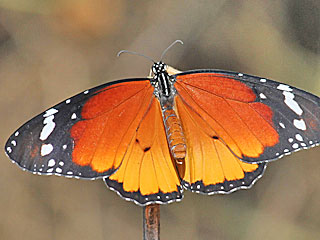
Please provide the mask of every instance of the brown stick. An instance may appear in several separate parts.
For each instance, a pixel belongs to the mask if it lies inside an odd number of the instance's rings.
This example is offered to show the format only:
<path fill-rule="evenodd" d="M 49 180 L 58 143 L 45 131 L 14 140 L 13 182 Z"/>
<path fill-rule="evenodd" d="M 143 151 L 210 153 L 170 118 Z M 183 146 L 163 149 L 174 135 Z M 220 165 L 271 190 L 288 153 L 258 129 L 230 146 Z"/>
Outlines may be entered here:
<path fill-rule="evenodd" d="M 143 207 L 143 239 L 146 240 L 159 240 L 160 238 L 160 208 L 159 204 L 153 204 Z"/>

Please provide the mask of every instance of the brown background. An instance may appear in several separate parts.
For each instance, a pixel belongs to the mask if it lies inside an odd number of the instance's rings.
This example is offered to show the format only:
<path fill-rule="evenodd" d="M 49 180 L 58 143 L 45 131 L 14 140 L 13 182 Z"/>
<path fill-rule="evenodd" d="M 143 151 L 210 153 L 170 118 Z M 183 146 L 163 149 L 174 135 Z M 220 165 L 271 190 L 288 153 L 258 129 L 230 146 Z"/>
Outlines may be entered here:
<path fill-rule="evenodd" d="M 157 60 L 168 44 L 180 38 L 186 44 L 174 46 L 164 58 L 167 63 L 179 69 L 214 68 L 238 71 L 273 79 L 296 86 L 320 95 L 320 36 L 320 8 L 318 0 L 246 1 L 187 1 L 73 0 L 0 0 L 0 145 L 3 146 L 7 138 L 13 131 L 27 120 L 51 106 L 81 91 L 107 81 L 130 77 L 147 76 L 151 63 L 137 56 L 124 55 L 117 59 L 116 53 L 122 49 L 137 51 Z M 270 164 L 263 178 L 249 191 L 244 190 L 225 196 L 205 196 L 186 192 L 182 202 L 161 207 L 161 239 L 273 239 L 320 239 L 320 148 L 300 152 Z M 88 181 L 72 180 L 59 177 L 40 177 L 22 171 L 8 160 L 2 150 L 0 156 L 0 239 L 60 239 L 142 239 L 142 209 L 132 203 L 127 202 L 105 187 L 102 181 Z"/>

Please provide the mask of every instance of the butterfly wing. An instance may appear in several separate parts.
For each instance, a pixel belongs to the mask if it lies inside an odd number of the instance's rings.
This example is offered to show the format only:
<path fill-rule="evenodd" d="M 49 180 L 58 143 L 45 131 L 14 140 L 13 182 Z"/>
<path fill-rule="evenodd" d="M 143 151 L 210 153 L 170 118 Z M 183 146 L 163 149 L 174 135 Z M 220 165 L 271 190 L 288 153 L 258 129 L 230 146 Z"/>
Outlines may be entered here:
<path fill-rule="evenodd" d="M 273 81 L 252 76 L 230 72 L 206 70 L 208 71 L 196 71 L 177 75 L 176 87 L 180 98 L 202 118 L 219 136 L 238 158 L 248 162 L 260 162 L 274 160 L 286 154 L 305 148 L 313 147 L 319 143 L 320 135 L 320 99 L 314 95 L 290 86 Z"/>
<path fill-rule="evenodd" d="M 228 192 L 241 187 L 249 187 L 255 179 L 262 175 L 265 168 L 265 162 L 276 159 L 297 150 L 314 146 L 318 144 L 320 137 L 320 102 L 318 97 L 295 88 L 269 80 L 247 75 L 222 71 L 204 70 L 186 72 L 175 75 L 176 80 L 175 85 L 177 91 L 176 100 L 176 106 L 187 141 L 187 156 L 185 162 L 185 170 L 183 174 L 184 185 L 189 189 L 205 193 Z"/>
<path fill-rule="evenodd" d="M 83 178 L 112 177 L 104 179 L 109 187 L 119 193 L 123 197 L 142 205 L 154 202 L 163 203 L 178 200 L 182 198 L 179 178 L 172 162 L 166 140 L 161 115 L 160 104 L 153 94 L 154 89 L 148 79 L 133 79 L 113 82 L 83 92 L 57 105 L 32 119 L 17 130 L 9 139 L 6 144 L 5 149 L 8 156 L 23 169 L 39 174 L 51 175 L 52 174 L 69 177 Z"/>
<path fill-rule="evenodd" d="M 19 128 L 15 133 L 11 135 L 6 144 L 5 150 L 8 156 L 23 169 L 39 174 L 52 174 L 85 178 L 94 178 L 109 175 L 117 169 L 121 161 L 121 157 L 124 153 L 124 144 L 130 140 L 127 140 L 120 144 L 120 138 L 125 138 L 125 134 L 133 134 L 134 128 L 133 120 L 140 121 L 136 115 L 140 111 L 146 111 L 150 100 L 152 96 L 152 90 L 149 82 L 146 78 L 139 81 L 121 81 L 108 83 L 81 93 L 51 108 L 32 119 Z M 119 156 L 115 156 L 115 152 L 118 147 Z M 120 114 L 128 118 L 119 118 Z M 127 109 L 128 104 L 133 107 Z M 140 120 L 142 117 L 140 112 Z"/>
<path fill-rule="evenodd" d="M 145 205 L 151 203 L 166 203 L 176 201 L 182 199 L 182 190 L 180 186 L 180 181 L 173 162 L 170 155 L 161 114 L 161 108 L 158 99 L 153 98 L 149 108 L 129 144 L 127 152 L 123 161 L 116 173 L 105 179 L 106 184 L 112 189 L 116 190 L 123 198 L 131 200 L 140 205 Z"/>
<path fill-rule="evenodd" d="M 230 151 L 228 147 L 206 121 L 199 116 L 196 111 L 183 101 L 179 94 L 176 98 L 176 107 L 179 115 L 186 140 L 187 146 L 187 152 L 183 167 L 179 168 L 179 174 L 183 180 L 182 183 L 184 187 L 190 190 L 207 194 L 222 193 L 229 193 L 238 189 L 245 188 L 250 188 L 256 180 L 262 176 L 266 167 L 266 163 L 255 164 L 245 163 L 240 160 Z"/>

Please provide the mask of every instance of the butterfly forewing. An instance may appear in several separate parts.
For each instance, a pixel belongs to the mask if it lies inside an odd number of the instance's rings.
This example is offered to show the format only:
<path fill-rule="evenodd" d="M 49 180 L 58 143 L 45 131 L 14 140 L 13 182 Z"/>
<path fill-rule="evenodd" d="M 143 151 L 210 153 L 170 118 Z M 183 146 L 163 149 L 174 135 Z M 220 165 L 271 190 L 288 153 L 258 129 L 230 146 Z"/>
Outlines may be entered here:
<path fill-rule="evenodd" d="M 267 79 L 263 79 L 247 75 L 243 75 L 241 79 L 242 81 L 253 89 L 258 97 L 257 100 L 269 106 L 273 112 L 273 122 L 275 128 L 279 134 L 279 143 L 273 147 L 268 147 L 260 157 L 261 160 L 266 159 L 273 160 L 290 153 L 298 150 L 310 148 L 319 144 L 320 136 L 320 99 L 316 96 L 312 94 L 288 85 L 280 83 Z M 244 160 L 249 160 L 248 158 L 244 158 Z"/>
<path fill-rule="evenodd" d="M 191 71 L 176 75 L 177 82 L 175 84 L 177 91 L 183 102 L 199 115 L 207 124 L 220 138 L 224 143 L 236 156 L 244 161 L 254 163 L 274 160 L 284 155 L 304 148 L 308 148 L 318 144 L 320 137 L 320 102 L 319 98 L 311 94 L 290 86 L 266 79 L 243 74 L 223 71 L 202 70 L 200 71 Z"/>
<path fill-rule="evenodd" d="M 143 79 L 139 81 L 133 79 L 130 81 L 119 81 L 105 84 L 83 92 L 75 96 L 60 103 L 35 117 L 23 125 L 13 134 L 9 138 L 5 146 L 6 154 L 17 164 L 24 169 L 34 173 L 52 175 L 50 174 L 62 175 L 70 177 L 93 178 L 109 175 L 116 170 L 113 165 L 108 163 L 108 158 L 104 159 L 104 165 L 108 166 L 97 172 L 97 164 L 92 164 L 93 156 L 87 155 L 83 162 L 74 154 L 87 148 L 93 149 L 103 138 L 99 135 L 91 137 L 97 137 L 86 144 L 81 146 L 83 135 L 94 132 L 102 133 L 104 121 L 99 122 L 103 117 L 100 115 L 107 115 L 112 116 L 112 111 L 117 111 L 123 101 L 131 103 L 134 96 L 150 87 L 149 80 Z M 110 105 L 99 103 L 99 99 L 104 100 L 109 97 L 116 100 L 106 102 Z M 124 126 L 130 125 L 130 118 Z M 118 126 L 105 126 L 111 128 L 116 128 Z M 113 95 L 108 96 L 111 90 Z M 125 92 L 130 88 L 134 90 Z M 143 101 L 143 93 L 140 97 Z M 78 152 L 73 152 L 76 148 Z M 133 102 L 139 102 L 139 99 Z M 91 104 L 88 110 L 88 104 Z M 78 148 L 75 147 L 79 144 Z M 152 96 L 152 90 L 150 96 Z"/>

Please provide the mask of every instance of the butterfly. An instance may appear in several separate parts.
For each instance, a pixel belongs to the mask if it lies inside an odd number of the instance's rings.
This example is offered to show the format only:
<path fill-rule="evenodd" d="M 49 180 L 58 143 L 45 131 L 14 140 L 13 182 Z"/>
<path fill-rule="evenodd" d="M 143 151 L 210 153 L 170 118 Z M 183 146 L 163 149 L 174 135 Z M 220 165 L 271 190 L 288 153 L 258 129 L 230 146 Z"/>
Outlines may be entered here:
<path fill-rule="evenodd" d="M 24 169 L 40 175 L 55 175 L 86 179 L 102 178 L 108 187 L 116 192 L 123 198 L 142 206 L 153 203 L 163 204 L 182 200 L 184 189 L 203 194 L 229 193 L 239 189 L 250 188 L 263 174 L 269 162 L 296 151 L 313 147 L 319 144 L 320 136 L 320 99 L 316 96 L 291 86 L 267 79 L 236 72 L 217 70 L 194 70 L 181 72 L 160 61 L 153 63 L 150 77 L 113 81 L 85 91 L 58 104 L 35 117 L 23 125 L 11 135 L 5 146 L 6 153 L 12 161 Z"/>

